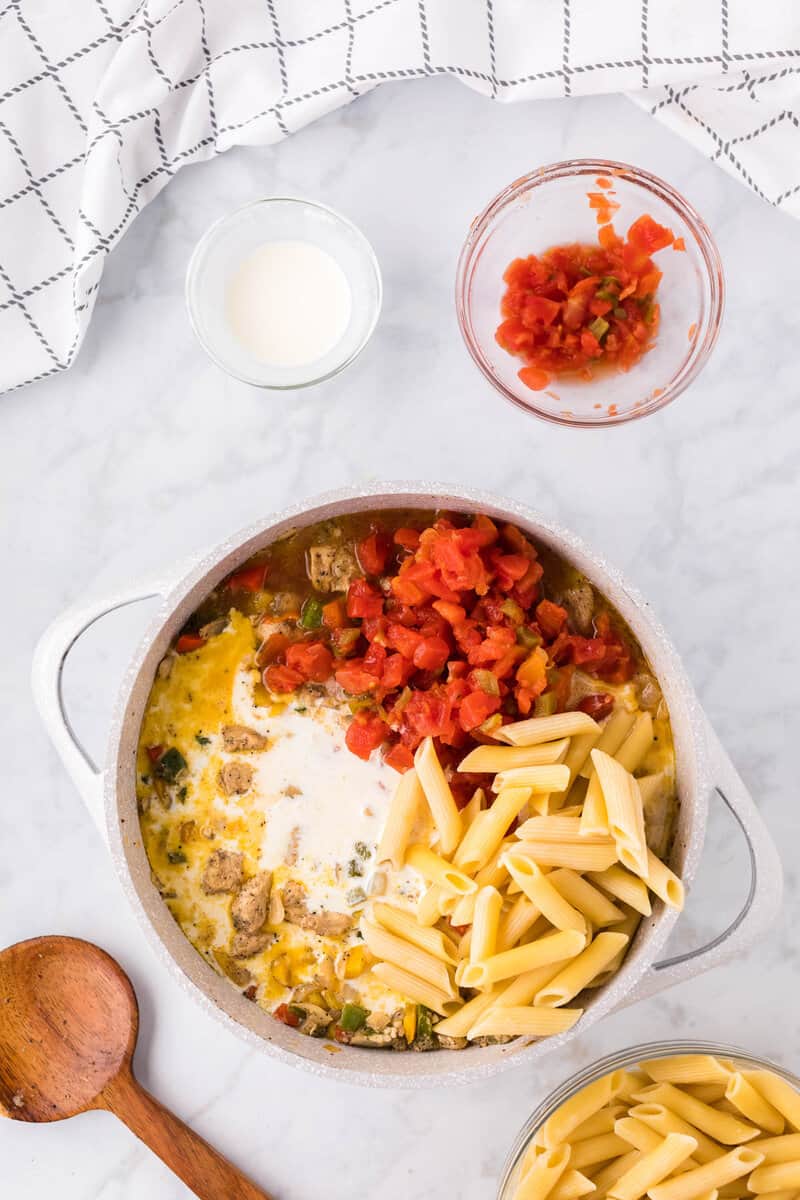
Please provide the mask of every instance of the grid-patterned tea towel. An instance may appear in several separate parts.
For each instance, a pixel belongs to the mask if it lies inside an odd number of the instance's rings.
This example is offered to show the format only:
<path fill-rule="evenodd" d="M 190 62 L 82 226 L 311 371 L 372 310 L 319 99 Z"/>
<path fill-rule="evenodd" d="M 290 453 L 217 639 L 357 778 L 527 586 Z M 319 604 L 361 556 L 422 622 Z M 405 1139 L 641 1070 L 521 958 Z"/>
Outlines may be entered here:
<path fill-rule="evenodd" d="M 582 0 L 0 0 L 0 392 L 68 367 L 77 352 L 92 310 L 106 256 L 134 217 L 185 163 L 208 158 L 236 144 L 265 144 L 277 140 L 383 82 L 446 72 L 489 97 L 506 101 L 624 90 L 773 203 L 800 214 L 800 0 L 614 0 L 612 5 Z"/>

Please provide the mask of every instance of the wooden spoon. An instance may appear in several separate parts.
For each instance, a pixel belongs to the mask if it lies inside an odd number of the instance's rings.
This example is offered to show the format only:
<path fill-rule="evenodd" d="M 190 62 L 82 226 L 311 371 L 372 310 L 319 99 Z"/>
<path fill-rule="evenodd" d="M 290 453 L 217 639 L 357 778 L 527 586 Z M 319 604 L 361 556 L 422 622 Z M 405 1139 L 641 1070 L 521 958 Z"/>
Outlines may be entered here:
<path fill-rule="evenodd" d="M 262 1191 L 141 1087 L 132 1074 L 132 1060 L 138 1032 L 138 1006 L 131 982 L 112 957 L 88 942 L 67 937 L 51 936 L 24 941 L 0 952 L 0 1113 L 17 1120 L 39 1122 L 61 1120 L 89 1110 L 107 1110 L 124 1122 L 202 1200 L 270 1200 Z"/>

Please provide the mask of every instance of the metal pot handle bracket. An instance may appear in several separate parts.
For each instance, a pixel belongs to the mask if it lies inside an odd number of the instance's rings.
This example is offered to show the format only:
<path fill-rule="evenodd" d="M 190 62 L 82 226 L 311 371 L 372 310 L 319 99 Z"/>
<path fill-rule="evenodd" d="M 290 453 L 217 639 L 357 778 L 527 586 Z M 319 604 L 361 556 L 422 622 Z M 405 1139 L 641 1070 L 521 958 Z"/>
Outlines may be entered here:
<path fill-rule="evenodd" d="M 163 596 L 168 589 L 163 579 L 140 582 L 135 589 L 116 592 L 70 607 L 54 620 L 41 637 L 35 649 L 32 665 L 32 686 L 35 703 L 48 733 L 63 763 L 103 838 L 107 839 L 103 797 L 104 789 L 104 772 L 99 768 L 78 738 L 65 707 L 63 692 L 63 672 L 68 655 L 81 636 L 97 622 L 113 612 L 144 600 Z"/>
<path fill-rule="evenodd" d="M 750 873 L 748 892 L 740 911 L 726 928 L 701 947 L 656 962 L 624 1001 L 623 1007 L 658 993 L 678 983 L 701 973 L 744 952 L 773 925 L 781 906 L 783 887 L 783 870 L 777 847 L 753 799 L 706 717 L 706 735 L 713 785 L 711 801 L 724 804 L 734 819 L 747 845 Z"/>

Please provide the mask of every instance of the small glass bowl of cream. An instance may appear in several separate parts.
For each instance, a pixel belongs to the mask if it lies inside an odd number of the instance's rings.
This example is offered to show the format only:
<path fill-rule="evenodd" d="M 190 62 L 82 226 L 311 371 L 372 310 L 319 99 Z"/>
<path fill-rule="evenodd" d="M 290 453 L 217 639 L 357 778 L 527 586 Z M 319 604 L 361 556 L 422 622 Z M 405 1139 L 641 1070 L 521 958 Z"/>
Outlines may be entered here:
<path fill-rule="evenodd" d="M 378 263 L 370 243 L 352 223 L 331 208 L 298 198 L 276 197 L 257 200 L 216 221 L 198 242 L 189 263 L 186 280 L 186 300 L 193 330 L 211 359 L 233 377 L 261 388 L 292 389 L 319 383 L 335 375 L 356 358 L 367 343 L 377 323 L 382 301 L 382 282 Z"/>

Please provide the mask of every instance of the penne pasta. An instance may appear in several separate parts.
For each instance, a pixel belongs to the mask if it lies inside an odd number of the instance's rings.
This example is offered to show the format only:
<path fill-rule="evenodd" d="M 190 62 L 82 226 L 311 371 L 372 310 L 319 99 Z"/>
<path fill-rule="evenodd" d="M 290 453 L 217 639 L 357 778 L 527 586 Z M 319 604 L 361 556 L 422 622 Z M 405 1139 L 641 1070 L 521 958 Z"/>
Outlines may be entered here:
<path fill-rule="evenodd" d="M 636 1093 L 635 1098 L 644 1103 L 655 1103 L 662 1104 L 718 1142 L 727 1145 L 733 1145 L 746 1142 L 758 1136 L 759 1130 L 731 1115 L 720 1111 L 689 1095 L 670 1083 L 657 1083 Z M 713 1182 L 710 1187 L 720 1186 L 717 1182 Z"/>
<path fill-rule="evenodd" d="M 597 1190 L 592 1194 L 599 1199 L 607 1196 L 609 1188 L 642 1158 L 640 1151 L 632 1150 L 627 1153 L 617 1157 L 598 1170 L 592 1170 L 588 1173 Z"/>
<path fill-rule="evenodd" d="M 560 931 L 538 939 L 533 943 L 496 954 L 481 962 L 463 964 L 464 968 L 461 973 L 462 986 L 473 988 L 484 988 L 494 983 L 550 963 L 567 959 L 579 954 L 585 943 L 585 936 L 574 931 Z"/>
<path fill-rule="evenodd" d="M 370 909 L 370 918 L 389 932 L 409 942 L 446 963 L 455 965 L 458 954 L 458 947 L 454 941 L 438 929 L 421 925 L 412 913 L 383 902 L 374 901 Z"/>
<path fill-rule="evenodd" d="M 569 1147 L 562 1146 L 537 1156 L 528 1167 L 524 1169 L 517 1193 L 517 1200 L 546 1200 L 566 1170 L 569 1162 L 570 1154 Z"/>
<path fill-rule="evenodd" d="M 615 1133 L 629 1143 L 634 1148 L 643 1153 L 648 1153 L 662 1145 L 666 1139 L 661 1137 L 657 1132 L 636 1118 L 629 1116 L 625 1116 L 615 1120 L 613 1128 Z"/>
<path fill-rule="evenodd" d="M 647 853 L 647 871 L 645 877 L 648 887 L 661 899 L 668 905 L 680 910 L 684 907 L 685 897 L 684 887 L 680 879 L 648 848 Z"/>
<path fill-rule="evenodd" d="M 641 765 L 652 744 L 653 738 L 653 724 L 651 714 L 644 710 L 637 715 L 631 730 L 614 756 L 620 767 L 633 774 Z"/>
<path fill-rule="evenodd" d="M 461 811 L 462 824 L 465 830 L 468 829 L 478 815 L 485 807 L 485 794 L 483 788 L 477 788 L 467 805 Z"/>
<path fill-rule="evenodd" d="M 603 725 L 600 735 L 595 748 L 607 754 L 614 756 L 620 748 L 623 742 L 631 731 L 636 719 L 636 714 L 620 707 L 614 709 Z M 593 764 L 589 758 L 578 773 L 588 779 L 592 778 L 595 772 Z"/>
<path fill-rule="evenodd" d="M 431 985 L 452 1000 L 457 999 L 450 972 L 446 963 L 402 938 L 369 921 L 366 917 L 362 917 L 359 923 L 359 929 L 370 952 L 381 961 L 393 964 Z"/>
<path fill-rule="evenodd" d="M 380 962 L 372 967 L 372 974 L 388 987 L 413 1001 L 424 1005 L 436 1013 L 445 1015 L 459 1006 L 450 996 L 424 980 L 415 976 L 405 969 L 389 962 Z"/>
<path fill-rule="evenodd" d="M 377 863 L 390 862 L 393 868 L 400 869 L 403 865 L 412 829 L 425 798 L 416 770 L 412 768 L 403 774 L 392 798 L 386 821 L 376 854 Z"/>
<path fill-rule="evenodd" d="M 495 887 L 488 886 L 478 890 L 470 938 L 469 957 L 470 962 L 476 962 L 490 957 L 495 953 L 499 920 L 502 907 L 502 897 Z"/>
<path fill-rule="evenodd" d="M 436 1025 L 436 1033 L 444 1036 L 457 1038 L 466 1037 L 469 1031 L 478 1019 L 496 1000 L 498 993 L 497 988 L 476 995 L 449 1016 L 445 1018 Z"/>
<path fill-rule="evenodd" d="M 604 1133 L 616 1132 L 615 1128 L 617 1121 L 623 1117 L 626 1111 L 625 1106 L 620 1104 L 610 1104 L 590 1117 L 570 1133 L 570 1142 L 575 1142 Z"/>
<path fill-rule="evenodd" d="M 699 1145 L 693 1155 L 701 1163 L 710 1162 L 725 1153 L 724 1147 L 659 1102 L 639 1103 L 629 1109 L 630 1115 L 650 1126 L 663 1136 L 671 1132 L 685 1133 L 694 1137 Z"/>
<path fill-rule="evenodd" d="M 552 1148 L 562 1142 L 567 1141 L 574 1130 L 589 1118 L 612 1101 L 618 1094 L 623 1084 L 624 1072 L 617 1070 L 594 1081 L 566 1100 L 544 1123 L 539 1132 L 540 1141 L 543 1146 Z"/>
<path fill-rule="evenodd" d="M 509 851 L 505 857 L 505 862 L 511 876 L 519 885 L 523 892 L 531 902 L 557 930 L 575 930 L 583 934 L 588 934 L 588 927 L 585 917 L 565 899 L 535 863 L 527 858 Z"/>
<path fill-rule="evenodd" d="M 431 926 L 436 924 L 443 915 L 440 906 L 442 899 L 449 894 L 439 884 L 433 884 L 424 893 L 417 905 L 416 918 L 420 925 Z"/>
<path fill-rule="evenodd" d="M 512 838 L 502 842 L 486 865 L 476 872 L 474 879 L 478 887 L 491 885 L 499 888 L 507 881 L 507 871 L 501 862 L 502 856 L 507 847 L 515 844 Z"/>
<path fill-rule="evenodd" d="M 723 1094 L 731 1073 L 714 1056 L 706 1054 L 687 1054 L 668 1056 L 643 1061 L 638 1065 L 655 1082 L 671 1083 L 675 1085 L 719 1083 L 723 1085 Z"/>
<path fill-rule="evenodd" d="M 566 815 L 567 810 L 563 810 L 555 814 L 532 817 L 519 826 L 515 832 L 516 839 L 535 841 L 573 842 L 580 845 L 608 844 L 610 836 L 607 831 L 603 833 L 588 835 L 582 832 L 579 817 Z"/>
<path fill-rule="evenodd" d="M 768 1132 L 778 1135 L 784 1132 L 785 1122 L 783 1115 L 767 1101 L 761 1093 L 738 1071 L 730 1076 L 725 1091 L 725 1098 L 747 1119 Z"/>
<path fill-rule="evenodd" d="M 580 831 L 582 835 L 602 834 L 609 835 L 608 813 L 602 789 L 598 775 L 594 772 L 588 784 L 580 819 Z"/>
<path fill-rule="evenodd" d="M 784 1189 L 800 1189 L 800 1162 L 796 1161 L 759 1166 L 748 1178 L 748 1188 L 757 1194 L 768 1193 Z"/>
<path fill-rule="evenodd" d="M 568 786 L 570 778 L 568 766 L 556 763 L 551 765 L 544 765 L 512 768 L 504 770 L 496 774 L 492 786 L 492 791 L 496 793 L 509 788 L 525 787 L 530 789 L 531 794 L 547 794 L 551 792 L 564 790 Z"/>
<path fill-rule="evenodd" d="M 781 1162 L 800 1161 L 800 1133 L 792 1133 L 779 1136 L 757 1139 L 750 1142 L 750 1147 L 759 1151 L 764 1157 L 764 1165 Z"/>
<path fill-rule="evenodd" d="M 478 885 L 464 873 L 425 846 L 417 844 L 409 848 L 406 855 L 406 862 L 419 872 L 428 883 L 437 884 L 446 892 L 458 899 L 477 890 Z"/>
<path fill-rule="evenodd" d="M 498 927 L 497 936 L 496 951 L 500 952 L 513 948 L 528 931 L 532 929 L 541 916 L 540 910 L 523 894 L 518 897 L 509 910 L 501 915 Z"/>
<path fill-rule="evenodd" d="M 723 1083 L 701 1083 L 683 1085 L 685 1090 L 691 1095 L 698 1099 L 710 1104 L 714 1104 L 724 1099 L 726 1085 Z"/>
<path fill-rule="evenodd" d="M 535 996 L 535 1003 L 542 1006 L 557 1007 L 566 1003 L 581 992 L 608 964 L 618 953 L 626 947 L 629 940 L 625 934 L 604 932 L 597 935 L 588 947 L 573 960 L 544 988 Z"/>
<path fill-rule="evenodd" d="M 473 920 L 478 891 L 474 891 L 458 900 L 449 917 L 452 925 L 457 926 L 471 925 Z"/>
<path fill-rule="evenodd" d="M 670 1133 L 660 1144 L 649 1151 L 609 1188 L 608 1195 L 614 1200 L 638 1200 L 653 1188 L 675 1172 L 679 1166 L 690 1157 L 697 1146 L 695 1139 L 686 1135 Z"/>
<path fill-rule="evenodd" d="M 652 1200 L 696 1200 L 710 1190 L 718 1189 L 724 1185 L 751 1172 L 760 1164 L 762 1156 L 744 1146 L 739 1146 L 718 1158 L 695 1169 L 684 1173 L 648 1189 L 648 1194 Z"/>
<path fill-rule="evenodd" d="M 506 771 L 510 769 L 530 767 L 557 763 L 561 761 L 568 750 L 569 742 L 566 738 L 529 747 L 482 745 L 471 751 L 459 764 L 458 772 L 493 773 Z"/>
<path fill-rule="evenodd" d="M 596 1191 L 595 1186 L 592 1181 L 580 1172 L 573 1169 L 568 1169 L 561 1178 L 549 1195 L 547 1200 L 578 1200 Z"/>
<path fill-rule="evenodd" d="M 627 1154 L 630 1150 L 629 1144 L 617 1136 L 614 1132 L 610 1132 L 571 1143 L 570 1163 L 576 1169 L 586 1168 Z"/>
<path fill-rule="evenodd" d="M 652 911 L 647 886 L 642 879 L 618 865 L 612 865 L 601 871 L 588 871 L 589 879 L 600 888 L 644 916 L 650 916 Z"/>
<path fill-rule="evenodd" d="M 507 788 L 498 794 L 491 807 L 479 814 L 456 849 L 453 859 L 455 865 L 465 871 L 472 873 L 488 863 L 502 842 L 510 826 L 531 796 L 530 787 Z"/>
<path fill-rule="evenodd" d="M 629 911 L 621 922 L 614 924 L 613 932 L 627 935 L 628 942 L 610 962 L 604 970 L 587 986 L 593 988 L 601 986 L 609 980 L 618 970 L 625 958 L 632 938 L 641 920 L 640 915 L 634 911 Z"/>
<path fill-rule="evenodd" d="M 599 778 L 607 813 L 609 834 L 615 839 L 621 864 L 641 876 L 646 876 L 648 864 L 643 808 L 637 784 L 632 775 L 613 758 L 596 749 L 591 751 L 591 758 Z"/>
<path fill-rule="evenodd" d="M 587 845 L 587 840 L 564 842 L 527 841 L 521 842 L 516 846 L 516 851 L 529 857 L 541 866 L 565 867 L 592 875 L 606 871 L 616 863 L 617 859 L 616 845 L 610 837 L 605 843 L 593 842 Z"/>
<path fill-rule="evenodd" d="M 743 1075 L 774 1108 L 778 1110 L 793 1129 L 800 1131 L 800 1095 L 791 1085 L 774 1073 L 766 1070 L 743 1070 Z"/>
<path fill-rule="evenodd" d="M 483 1014 L 469 1031 L 467 1037 L 472 1038 L 484 1036 L 523 1036 L 544 1037 L 553 1036 L 568 1031 L 582 1015 L 583 1009 L 546 1009 L 529 1006 L 500 1006 L 494 1005 Z"/>
<path fill-rule="evenodd" d="M 436 827 L 442 852 L 447 856 L 453 852 L 461 839 L 463 831 L 463 825 L 461 817 L 437 756 L 432 738 L 427 737 L 420 744 L 414 756 L 414 766 Z"/>
<path fill-rule="evenodd" d="M 600 728 L 592 718 L 581 712 L 576 711 L 549 716 L 536 717 L 502 726 L 493 733 L 495 739 L 509 745 L 527 747 L 567 737 L 589 733 L 593 733 L 596 738 L 600 736 Z"/>
<path fill-rule="evenodd" d="M 597 928 L 625 921 L 625 912 L 613 903 L 597 888 L 576 872 L 568 868 L 560 868 L 550 872 L 548 876 L 549 881 L 564 898 L 586 917 L 593 927 Z"/>
<path fill-rule="evenodd" d="M 556 975 L 563 965 L 563 961 L 548 964 L 535 968 L 518 976 L 510 982 L 503 984 L 496 997 L 495 1003 L 501 1007 L 531 1005 L 535 994 Z"/>

